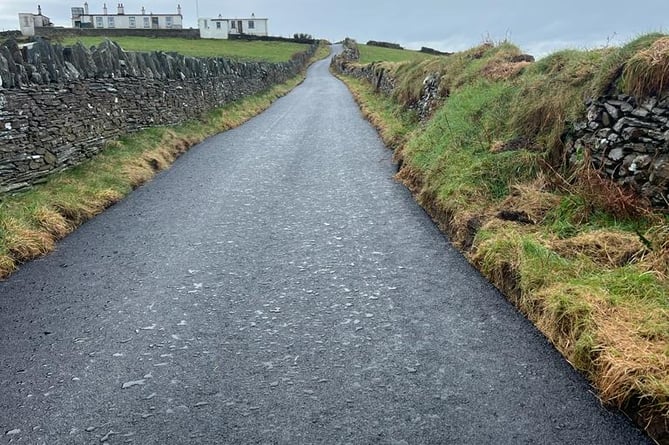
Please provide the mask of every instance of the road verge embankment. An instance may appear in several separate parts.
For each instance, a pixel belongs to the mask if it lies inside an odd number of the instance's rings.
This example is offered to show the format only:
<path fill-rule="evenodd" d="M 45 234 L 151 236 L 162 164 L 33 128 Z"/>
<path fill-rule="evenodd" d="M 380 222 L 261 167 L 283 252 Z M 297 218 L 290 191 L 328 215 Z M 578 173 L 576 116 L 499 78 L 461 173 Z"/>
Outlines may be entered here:
<path fill-rule="evenodd" d="M 398 179 L 403 181 L 450 239 L 550 340 L 572 364 L 590 379 L 604 403 L 627 411 L 655 440 L 669 444 L 669 225 L 666 215 L 669 165 L 666 86 L 659 61 L 669 60 L 665 35 L 649 35 L 616 49 L 561 52 L 536 61 L 509 43 L 488 43 L 464 52 L 417 62 L 359 64 L 356 42 L 346 40 L 344 52 L 332 61 L 332 68 L 349 85 L 364 112 L 390 147 L 399 165 Z"/>

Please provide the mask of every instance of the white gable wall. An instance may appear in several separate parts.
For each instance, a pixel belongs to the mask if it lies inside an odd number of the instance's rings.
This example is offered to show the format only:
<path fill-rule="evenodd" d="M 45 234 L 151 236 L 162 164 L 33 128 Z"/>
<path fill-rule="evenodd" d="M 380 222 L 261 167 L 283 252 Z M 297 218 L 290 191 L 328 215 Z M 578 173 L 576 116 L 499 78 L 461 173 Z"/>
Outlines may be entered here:
<path fill-rule="evenodd" d="M 35 30 L 34 15 L 31 13 L 19 13 L 20 28 L 22 35 L 27 36 L 35 36 Z"/>
<path fill-rule="evenodd" d="M 229 30 L 229 23 L 227 19 L 210 19 L 200 18 L 198 21 L 198 25 L 200 32 L 200 37 L 210 39 L 227 39 Z"/>
<path fill-rule="evenodd" d="M 241 19 L 228 19 L 220 18 L 200 18 L 198 21 L 198 26 L 201 38 L 220 39 L 227 39 L 229 34 L 240 34 L 239 28 L 241 23 L 241 28 L 242 34 L 258 36 L 268 36 L 268 19 L 259 19 L 254 17 Z"/>

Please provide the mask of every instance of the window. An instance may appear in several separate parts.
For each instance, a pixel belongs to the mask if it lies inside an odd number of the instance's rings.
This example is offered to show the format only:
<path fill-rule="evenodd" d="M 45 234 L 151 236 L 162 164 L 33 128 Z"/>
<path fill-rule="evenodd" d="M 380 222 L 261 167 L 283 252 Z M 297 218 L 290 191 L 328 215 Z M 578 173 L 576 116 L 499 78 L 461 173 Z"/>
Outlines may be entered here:
<path fill-rule="evenodd" d="M 25 27 L 29 27 L 31 26 L 30 21 L 28 16 L 23 16 L 23 26 Z"/>
<path fill-rule="evenodd" d="M 217 29 L 221 29 L 221 23 L 220 21 L 216 23 L 216 25 Z"/>
<path fill-rule="evenodd" d="M 103 17 L 96 17 L 95 20 L 95 27 L 98 28 L 103 28 L 104 26 L 103 21 Z"/>
<path fill-rule="evenodd" d="M 248 24 L 248 28 L 250 29 L 254 29 L 255 27 L 254 21 L 249 21 Z"/>
<path fill-rule="evenodd" d="M 144 17 L 143 20 L 143 27 L 146 28 L 150 28 L 150 21 L 149 17 Z"/>
<path fill-rule="evenodd" d="M 110 28 L 114 28 L 115 26 L 114 17 L 108 17 L 108 27 Z"/>
<path fill-rule="evenodd" d="M 129 27 L 132 28 L 136 28 L 136 17 L 131 17 L 133 16 L 129 17 Z"/>
<path fill-rule="evenodd" d="M 236 23 L 233 19 L 233 21 L 231 21 L 231 27 L 232 29 L 236 29 Z"/>
<path fill-rule="evenodd" d="M 165 19 L 166 27 L 168 28 L 172 28 L 173 24 L 173 17 L 169 16 L 168 15 Z"/>

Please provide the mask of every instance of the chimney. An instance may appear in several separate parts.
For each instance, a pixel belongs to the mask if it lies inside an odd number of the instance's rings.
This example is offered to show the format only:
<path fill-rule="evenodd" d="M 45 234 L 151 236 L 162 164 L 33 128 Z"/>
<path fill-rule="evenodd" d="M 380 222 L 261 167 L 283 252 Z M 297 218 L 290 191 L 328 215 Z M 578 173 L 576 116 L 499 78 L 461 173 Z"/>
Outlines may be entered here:
<path fill-rule="evenodd" d="M 119 3 L 117 7 L 118 11 L 118 15 L 124 15 L 124 7 L 123 3 Z"/>
<path fill-rule="evenodd" d="M 105 2 L 103 5 L 103 14 L 106 15 L 107 15 L 108 11 L 107 10 L 107 6 Z"/>
<path fill-rule="evenodd" d="M 143 5 L 141 9 L 141 14 L 144 15 L 146 15 L 145 11 L 145 7 Z"/>
<path fill-rule="evenodd" d="M 89 7 L 88 2 L 85 2 L 84 5 L 84 13 L 85 15 L 89 15 Z"/>
<path fill-rule="evenodd" d="M 182 15 L 182 9 L 180 4 L 178 4 L 177 9 L 177 11 L 178 15 Z"/>
<path fill-rule="evenodd" d="M 42 15 L 41 5 L 38 5 L 38 15 Z"/>

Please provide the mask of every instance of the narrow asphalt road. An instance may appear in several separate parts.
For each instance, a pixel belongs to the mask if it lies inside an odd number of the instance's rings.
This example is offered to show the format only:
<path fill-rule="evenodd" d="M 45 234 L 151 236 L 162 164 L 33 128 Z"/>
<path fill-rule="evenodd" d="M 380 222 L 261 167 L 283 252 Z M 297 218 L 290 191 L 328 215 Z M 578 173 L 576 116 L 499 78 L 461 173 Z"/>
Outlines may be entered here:
<path fill-rule="evenodd" d="M 603 409 L 588 385 L 526 320 L 451 247 L 403 187 L 392 180 L 391 155 L 359 113 L 346 87 L 328 73 L 327 61 L 314 64 L 305 83 L 248 124 L 205 141 L 180 158 L 174 167 L 64 240 L 54 254 L 26 265 L 0 287 L 0 443 L 51 444 L 220 444 L 227 443 L 334 444 L 642 444 L 648 440 L 622 416 Z"/>

